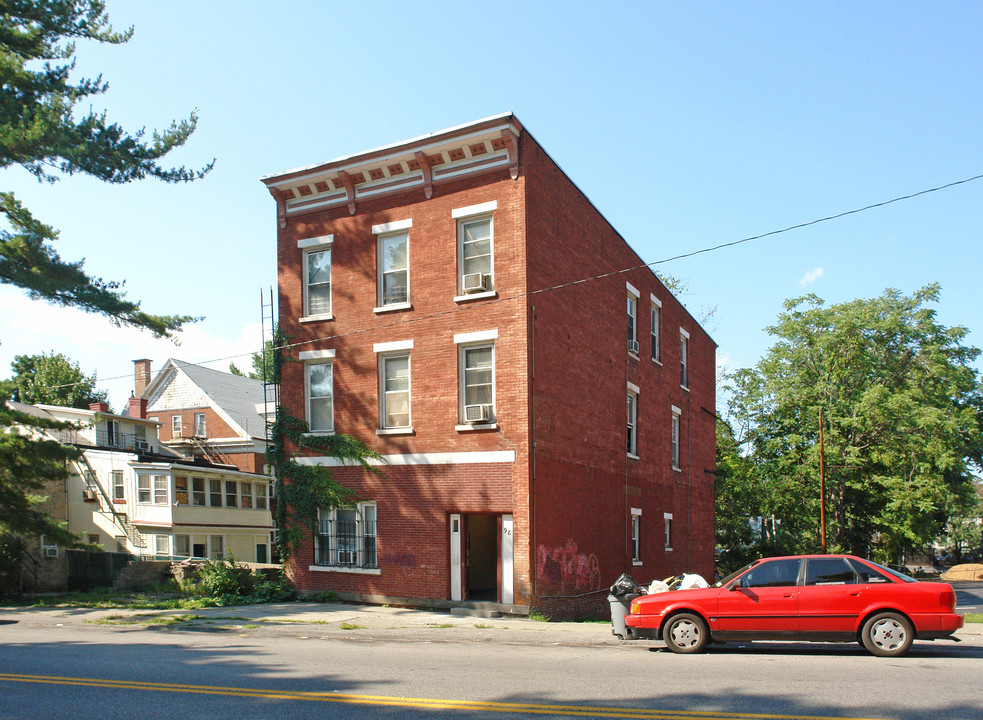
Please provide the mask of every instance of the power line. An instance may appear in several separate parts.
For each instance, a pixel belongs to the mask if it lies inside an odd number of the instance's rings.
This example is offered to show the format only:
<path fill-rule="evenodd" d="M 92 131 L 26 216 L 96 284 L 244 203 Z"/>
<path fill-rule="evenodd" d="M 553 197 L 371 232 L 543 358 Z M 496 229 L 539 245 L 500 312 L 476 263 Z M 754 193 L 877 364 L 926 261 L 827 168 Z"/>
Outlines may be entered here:
<path fill-rule="evenodd" d="M 283 350 L 365 333 L 383 330 L 432 319 L 454 313 L 463 312 L 492 304 L 520 299 L 630 272 L 713 252 L 838 219 L 948 189 L 982 179 L 983 174 L 977 175 L 861 207 L 822 217 L 775 230 L 641 264 L 539 289 L 491 299 L 478 305 L 463 306 L 393 322 L 385 325 L 378 325 L 279 346 L 274 349 Z M 255 353 L 242 353 L 183 365 L 203 365 L 249 357 Z M 129 378 L 131 374 L 116 376 L 96 381 L 100 383 Z M 53 387 L 70 387 L 76 383 Z"/>

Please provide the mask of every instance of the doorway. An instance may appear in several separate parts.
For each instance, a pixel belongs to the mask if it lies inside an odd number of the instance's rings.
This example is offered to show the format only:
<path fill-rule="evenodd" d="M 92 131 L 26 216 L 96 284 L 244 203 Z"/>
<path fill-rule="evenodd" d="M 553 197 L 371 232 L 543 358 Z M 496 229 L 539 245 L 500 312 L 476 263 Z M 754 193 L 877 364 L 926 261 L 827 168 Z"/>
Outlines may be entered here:
<path fill-rule="evenodd" d="M 451 600 L 461 600 L 512 603 L 513 563 L 512 515 L 478 514 L 451 514 L 450 520 Z"/>

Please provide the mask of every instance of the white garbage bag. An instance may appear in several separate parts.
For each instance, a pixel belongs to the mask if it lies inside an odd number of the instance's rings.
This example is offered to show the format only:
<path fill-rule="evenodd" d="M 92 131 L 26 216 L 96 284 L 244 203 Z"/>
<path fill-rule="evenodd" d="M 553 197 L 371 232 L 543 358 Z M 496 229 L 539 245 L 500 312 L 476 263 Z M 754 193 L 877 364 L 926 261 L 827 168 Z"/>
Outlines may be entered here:
<path fill-rule="evenodd" d="M 668 591 L 670 587 L 668 583 L 662 580 L 655 580 L 648 586 L 648 594 L 651 594 Z"/>
<path fill-rule="evenodd" d="M 683 576 L 678 589 L 707 588 L 710 586 L 705 579 L 699 574 L 687 574 L 689 573 L 683 575 Z"/>

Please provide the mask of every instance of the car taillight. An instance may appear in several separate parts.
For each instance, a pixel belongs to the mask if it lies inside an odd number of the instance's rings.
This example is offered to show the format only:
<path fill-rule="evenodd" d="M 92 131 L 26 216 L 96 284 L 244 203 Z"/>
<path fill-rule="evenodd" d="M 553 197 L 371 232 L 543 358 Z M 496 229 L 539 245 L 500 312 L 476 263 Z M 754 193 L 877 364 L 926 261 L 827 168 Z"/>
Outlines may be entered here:
<path fill-rule="evenodd" d="M 951 590 L 940 592 L 939 598 L 940 604 L 944 607 L 954 610 L 956 605 L 956 598 L 955 593 Z"/>

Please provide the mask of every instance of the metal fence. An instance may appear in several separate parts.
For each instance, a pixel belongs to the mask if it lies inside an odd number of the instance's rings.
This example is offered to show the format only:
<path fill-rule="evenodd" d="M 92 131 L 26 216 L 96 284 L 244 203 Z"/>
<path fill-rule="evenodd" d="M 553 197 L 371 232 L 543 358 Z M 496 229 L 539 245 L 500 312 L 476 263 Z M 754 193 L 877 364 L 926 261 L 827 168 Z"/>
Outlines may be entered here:
<path fill-rule="evenodd" d="M 86 591 L 99 587 L 111 587 L 124 567 L 135 559 L 128 553 L 91 552 L 79 550 L 65 550 L 68 563 L 68 589 L 74 591 Z"/>

